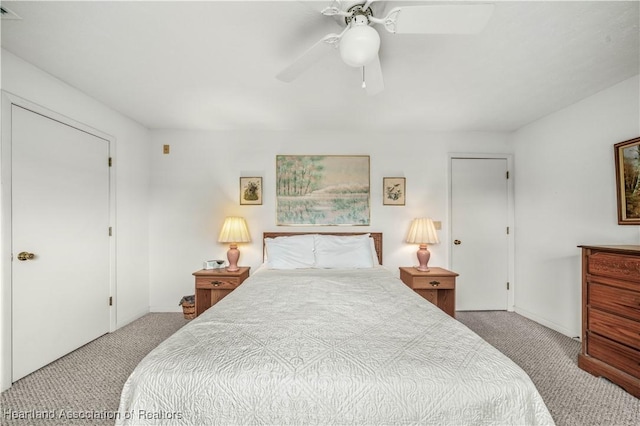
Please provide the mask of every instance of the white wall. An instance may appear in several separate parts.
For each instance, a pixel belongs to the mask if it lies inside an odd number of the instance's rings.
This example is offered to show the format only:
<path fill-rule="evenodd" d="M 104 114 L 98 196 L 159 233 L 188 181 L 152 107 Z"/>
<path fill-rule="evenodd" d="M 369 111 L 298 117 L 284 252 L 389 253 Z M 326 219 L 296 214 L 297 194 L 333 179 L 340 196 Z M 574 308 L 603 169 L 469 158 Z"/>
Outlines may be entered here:
<path fill-rule="evenodd" d="M 516 232 L 516 287 L 515 291 L 516 311 L 521 314 L 570 336 L 580 336 L 581 302 L 581 287 L 580 244 L 640 244 L 640 226 L 618 226 L 617 218 L 613 144 L 640 136 L 639 80 L 636 76 L 522 128 L 514 134 L 515 166 Z"/>
<path fill-rule="evenodd" d="M 201 269 L 203 260 L 221 258 L 226 259 L 227 245 L 217 243 L 217 237 L 225 216 L 238 215 L 246 217 L 253 242 L 239 246 L 241 253 L 240 264 L 256 268 L 261 264 L 262 252 L 261 236 L 263 231 L 327 230 L 327 227 L 277 227 L 275 223 L 275 157 L 279 154 L 335 154 L 370 155 L 371 199 L 371 226 L 339 228 L 345 231 L 384 232 L 383 263 L 396 274 L 398 266 L 415 265 L 417 247 L 403 243 L 411 218 L 424 215 L 442 221 L 441 244 L 430 246 L 432 254 L 430 265 L 448 267 L 447 210 L 448 206 L 447 169 L 447 153 L 454 152 L 506 153 L 510 151 L 508 135 L 497 133 L 445 134 L 383 134 L 300 132 L 215 132 L 153 131 L 151 149 L 152 168 L 151 185 L 150 249 L 151 311 L 179 311 L 178 302 L 182 296 L 194 293 L 193 272 Z M 386 176 L 407 177 L 407 206 L 382 206 L 382 178 Z M 239 180 L 240 176 L 263 176 L 263 206 L 239 206 Z M 170 155 L 161 154 L 164 143 L 172 146 Z"/>
<path fill-rule="evenodd" d="M 448 153 L 515 153 L 516 219 L 516 311 L 568 335 L 579 335 L 580 303 L 579 244 L 640 244 L 639 226 L 617 226 L 612 144 L 639 135 L 638 76 L 527 126 L 512 135 L 500 133 L 419 133 L 385 134 L 301 132 L 235 132 L 151 131 L 119 114 L 2 49 L 2 89 L 116 137 L 117 324 L 118 328 L 150 310 L 159 311 L 179 311 L 178 302 L 183 295 L 194 294 L 192 272 L 201 268 L 203 259 L 224 258 L 227 246 L 217 243 L 217 234 L 226 215 L 246 216 L 254 242 L 241 245 L 241 264 L 257 268 L 261 262 L 261 232 L 281 230 L 324 230 L 328 228 L 276 227 L 275 222 L 275 156 L 279 154 L 365 154 L 371 156 L 371 227 L 342 227 L 346 231 L 384 231 L 384 264 L 392 271 L 415 262 L 415 247 L 403 242 L 411 218 L 424 215 L 442 221 L 441 244 L 432 246 L 432 265 L 449 266 L 447 162 Z M 382 179 L 385 175 L 407 177 L 407 206 L 382 206 Z M 263 206 L 239 206 L 239 176 L 263 176 Z M 163 144 L 171 144 L 171 154 L 162 155 Z"/>
<path fill-rule="evenodd" d="M 100 131 L 115 138 L 115 160 L 116 208 L 115 232 L 116 240 L 116 281 L 117 285 L 116 304 L 116 326 L 120 327 L 148 312 L 149 301 L 148 222 L 148 198 L 150 162 L 148 147 L 150 138 L 149 131 L 139 124 L 110 109 L 61 81 L 42 71 L 3 49 L 2 54 L 2 89 L 6 91 Z M 3 351 L 9 343 L 5 334 L 2 340 Z M 11 284 L 5 280 L 1 284 L 5 288 Z M 4 299 L 0 305 L 0 311 L 7 304 Z M 11 326 L 2 323 L 3 330 Z M 1 235 L 3 241 L 11 236 Z M 2 384 L 5 385 L 6 378 L 2 376 Z M 0 318 L 6 318 L 3 311 Z"/>

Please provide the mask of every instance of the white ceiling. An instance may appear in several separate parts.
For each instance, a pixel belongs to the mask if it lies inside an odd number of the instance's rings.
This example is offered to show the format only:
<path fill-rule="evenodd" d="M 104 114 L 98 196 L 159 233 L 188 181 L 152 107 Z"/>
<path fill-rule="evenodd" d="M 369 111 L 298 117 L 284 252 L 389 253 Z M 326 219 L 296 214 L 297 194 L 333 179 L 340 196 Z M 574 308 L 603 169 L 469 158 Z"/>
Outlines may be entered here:
<path fill-rule="evenodd" d="M 2 20 L 2 47 L 150 128 L 173 129 L 365 130 L 387 132 L 404 130 L 467 131 L 511 131 L 639 73 L 640 41 L 639 2 L 585 1 L 496 2 L 495 12 L 484 31 L 478 35 L 393 35 L 376 26 L 381 36 L 380 54 L 386 89 L 372 98 L 361 89 L 360 70 L 346 66 L 333 52 L 292 83 L 283 83 L 274 76 L 326 33 L 340 31 L 337 21 L 318 12 L 331 3 L 327 1 L 293 1 L 165 1 L 157 2 L 135 1 L 113 2 L 2 1 L 2 5 L 21 16 L 22 20 Z M 371 6 L 378 17 L 392 6 L 414 2 L 377 1 Z"/>

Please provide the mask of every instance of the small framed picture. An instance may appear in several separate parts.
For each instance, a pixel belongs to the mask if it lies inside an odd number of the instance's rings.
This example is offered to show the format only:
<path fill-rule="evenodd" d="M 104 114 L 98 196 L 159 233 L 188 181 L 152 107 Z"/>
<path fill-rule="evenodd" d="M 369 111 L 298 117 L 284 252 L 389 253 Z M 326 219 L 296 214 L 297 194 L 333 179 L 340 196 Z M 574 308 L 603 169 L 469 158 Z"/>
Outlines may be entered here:
<path fill-rule="evenodd" d="M 406 198 L 406 179 L 403 177 L 383 177 L 383 205 L 389 205 L 404 206 Z"/>
<path fill-rule="evenodd" d="M 262 205 L 262 177 L 240 177 L 240 205 Z"/>
<path fill-rule="evenodd" d="M 630 140 L 614 144 L 615 156 L 618 225 L 640 225 L 640 138 L 635 138 Z"/>

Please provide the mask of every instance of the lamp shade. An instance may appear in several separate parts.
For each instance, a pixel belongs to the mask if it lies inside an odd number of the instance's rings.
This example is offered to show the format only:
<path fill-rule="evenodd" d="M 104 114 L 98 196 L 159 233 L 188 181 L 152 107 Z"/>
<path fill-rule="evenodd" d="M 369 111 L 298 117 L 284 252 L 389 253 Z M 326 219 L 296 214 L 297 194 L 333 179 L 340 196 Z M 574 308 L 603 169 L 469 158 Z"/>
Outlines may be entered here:
<path fill-rule="evenodd" d="M 357 21 L 342 37 L 339 46 L 340 54 L 343 61 L 348 65 L 354 67 L 362 67 L 370 63 L 377 56 L 380 44 L 380 38 L 378 32 L 366 23 Z"/>
<path fill-rule="evenodd" d="M 428 218 L 415 218 L 412 222 L 407 237 L 406 242 L 416 244 L 437 244 L 439 241 L 433 221 Z"/>
<path fill-rule="evenodd" d="M 218 242 L 225 243 L 237 243 L 250 242 L 251 240 L 245 219 L 241 217 L 227 217 L 224 222 L 223 226 L 219 235 Z"/>

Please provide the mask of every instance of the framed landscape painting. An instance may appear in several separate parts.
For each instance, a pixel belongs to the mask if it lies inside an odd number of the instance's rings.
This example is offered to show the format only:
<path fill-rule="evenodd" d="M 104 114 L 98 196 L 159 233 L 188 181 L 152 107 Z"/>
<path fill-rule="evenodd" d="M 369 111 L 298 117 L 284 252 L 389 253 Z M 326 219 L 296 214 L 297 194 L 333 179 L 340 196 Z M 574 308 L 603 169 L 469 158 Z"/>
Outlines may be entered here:
<path fill-rule="evenodd" d="M 615 156 L 616 181 L 617 197 L 618 223 L 621 225 L 640 225 L 640 138 L 636 138 L 630 140 L 614 144 Z"/>
<path fill-rule="evenodd" d="M 277 155 L 276 160 L 276 225 L 370 225 L 370 157 L 363 155 L 326 155 L 322 156 L 302 155 Z"/>

